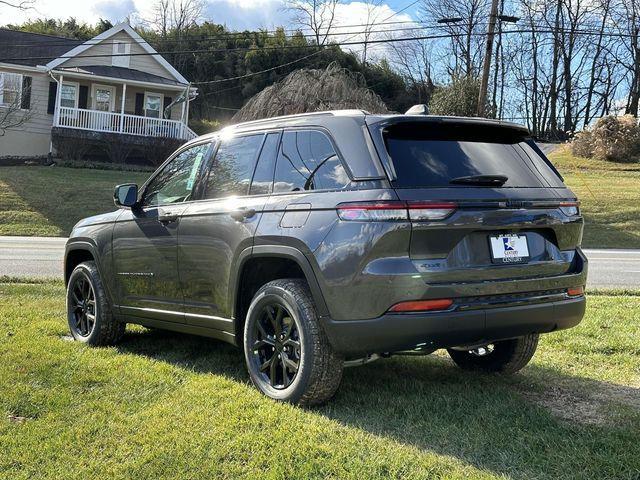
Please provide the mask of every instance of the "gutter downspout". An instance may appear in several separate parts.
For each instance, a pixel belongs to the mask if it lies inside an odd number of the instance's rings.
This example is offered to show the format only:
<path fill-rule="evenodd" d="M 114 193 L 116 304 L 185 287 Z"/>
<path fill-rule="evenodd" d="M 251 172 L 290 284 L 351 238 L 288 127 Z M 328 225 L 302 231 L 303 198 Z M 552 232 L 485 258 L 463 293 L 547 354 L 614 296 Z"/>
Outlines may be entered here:
<path fill-rule="evenodd" d="M 56 102 L 55 104 L 57 105 L 58 96 L 60 95 L 61 86 L 60 82 L 56 79 L 52 72 L 52 70 L 47 70 L 47 72 L 52 79 L 57 83 L 56 98 Z M 49 155 L 48 153 L 49 161 L 52 161 L 53 147 L 52 136 L 50 136 Z M 54 112 L 52 129 L 54 125 L 55 127 L 57 110 L 54 105 Z"/>

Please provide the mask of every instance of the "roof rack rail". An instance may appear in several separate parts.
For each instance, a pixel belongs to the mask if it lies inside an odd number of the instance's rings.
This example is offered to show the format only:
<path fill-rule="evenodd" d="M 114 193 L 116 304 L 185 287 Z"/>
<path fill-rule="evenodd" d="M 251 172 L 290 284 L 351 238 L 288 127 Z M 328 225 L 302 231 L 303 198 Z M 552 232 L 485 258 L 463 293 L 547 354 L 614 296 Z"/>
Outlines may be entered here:
<path fill-rule="evenodd" d="M 224 128 L 233 128 L 260 124 L 283 120 L 293 119 L 301 117 L 324 116 L 336 116 L 352 114 L 359 114 L 366 115 L 370 114 L 366 110 L 353 109 L 348 110 L 335 110 L 329 111 L 307 112 L 303 113 L 280 116 L 248 121 L 234 124 Z"/>

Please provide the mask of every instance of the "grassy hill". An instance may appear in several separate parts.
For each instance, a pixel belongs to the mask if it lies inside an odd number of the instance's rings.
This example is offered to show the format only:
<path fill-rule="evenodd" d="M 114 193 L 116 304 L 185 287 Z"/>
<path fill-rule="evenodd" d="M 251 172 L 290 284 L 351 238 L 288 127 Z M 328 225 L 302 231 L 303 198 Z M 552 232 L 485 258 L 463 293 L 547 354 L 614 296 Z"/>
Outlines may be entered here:
<path fill-rule="evenodd" d="M 563 146 L 551 154 L 550 158 L 565 177 L 565 181 L 581 200 L 581 208 L 586 222 L 583 246 L 594 248 L 640 248 L 640 163 L 626 164 L 601 161 L 573 156 L 568 147 Z"/>
<path fill-rule="evenodd" d="M 66 236 L 77 221 L 81 218 L 113 209 L 112 194 L 114 186 L 119 183 L 132 182 L 143 183 L 149 174 L 145 173 L 57 167 L 21 166 L 21 167 L 0 167 L 0 235 Z M 595 248 L 640 248 L 640 164 L 620 164 L 573 157 L 567 147 L 561 147 L 550 156 L 565 177 L 566 182 L 581 199 L 586 225 L 583 246 Z"/>
<path fill-rule="evenodd" d="M 64 339 L 67 333 L 62 282 L 33 285 L 0 284 L 0 477 L 14 480 L 41 479 L 254 479 L 488 479 L 529 478 L 534 479 L 636 479 L 640 470 L 640 362 L 640 296 L 590 294 L 588 314 L 579 328 L 544 336 L 532 364 L 513 377 L 480 375 L 461 371 L 445 356 L 397 357 L 346 370 L 341 388 L 332 402 L 320 408 L 299 408 L 270 401 L 250 386 L 241 352 L 232 346 L 204 338 L 132 328 L 117 348 L 91 348 Z"/>
<path fill-rule="evenodd" d="M 142 184 L 150 173 L 74 168 L 35 166 L 18 166 L 16 167 L 0 167 L 0 235 L 51 236 L 68 236 L 74 224 L 82 218 L 116 209 L 113 203 L 114 185 L 131 182 Z"/>

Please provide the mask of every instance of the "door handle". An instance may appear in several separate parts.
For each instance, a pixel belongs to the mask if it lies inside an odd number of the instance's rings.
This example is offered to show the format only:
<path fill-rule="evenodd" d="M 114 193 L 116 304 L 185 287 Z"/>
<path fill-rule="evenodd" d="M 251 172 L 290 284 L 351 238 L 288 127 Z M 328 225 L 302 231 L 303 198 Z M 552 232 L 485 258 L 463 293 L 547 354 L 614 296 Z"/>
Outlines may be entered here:
<path fill-rule="evenodd" d="M 256 214 L 256 210 L 251 208 L 243 207 L 233 211 L 229 214 L 235 221 L 241 222 L 247 219 L 251 218 Z"/>
<path fill-rule="evenodd" d="M 176 222 L 178 220 L 179 216 L 178 214 L 169 212 L 161 212 L 160 214 L 159 212 L 157 219 L 161 224 L 165 225 Z"/>

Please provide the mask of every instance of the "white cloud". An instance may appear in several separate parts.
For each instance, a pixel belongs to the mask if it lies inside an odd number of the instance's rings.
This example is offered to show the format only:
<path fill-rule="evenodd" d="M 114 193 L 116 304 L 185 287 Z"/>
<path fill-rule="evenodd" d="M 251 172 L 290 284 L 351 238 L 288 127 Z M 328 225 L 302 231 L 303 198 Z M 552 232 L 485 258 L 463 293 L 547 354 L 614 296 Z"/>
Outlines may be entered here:
<path fill-rule="evenodd" d="M 29 19 L 44 18 L 52 18 L 65 19 L 71 17 L 83 22 L 94 23 L 101 17 L 116 23 L 130 17 L 133 22 L 152 18 L 152 11 L 155 0 L 100 0 L 96 2 L 87 1 L 51 0 L 37 0 L 35 9 L 20 11 L 4 6 L 0 6 L 0 24 L 19 24 Z M 261 28 L 272 29 L 278 26 L 284 26 L 289 29 L 294 28 L 291 22 L 291 15 L 284 10 L 284 0 L 207 0 L 207 5 L 204 14 L 205 18 L 215 23 L 224 24 L 232 30 L 249 30 Z M 350 25 L 366 24 L 368 16 L 368 6 L 359 0 L 349 3 L 338 4 L 336 12 L 334 32 L 345 34 L 331 35 L 331 40 L 337 42 L 356 42 L 364 40 L 364 35 L 352 33 L 362 31 L 364 27 L 351 27 Z M 394 10 L 386 4 L 374 7 L 371 17 L 378 23 L 389 21 L 411 21 L 411 17 L 405 13 L 396 15 Z M 384 45 L 370 46 L 370 53 L 375 56 L 384 55 L 385 49 Z M 405 25 L 376 25 L 375 30 L 398 28 Z M 345 48 L 357 53 L 363 50 L 361 44 Z M 374 33 L 370 38 L 383 38 L 384 33 Z"/>
<path fill-rule="evenodd" d="M 356 34 L 353 32 L 363 32 L 365 27 L 350 26 L 375 23 L 368 41 L 384 39 L 394 35 L 391 30 L 410 27 L 412 24 L 399 24 L 395 22 L 410 22 L 414 20 L 407 14 L 397 14 L 389 5 L 384 4 L 371 8 L 365 3 L 356 1 L 346 4 L 339 4 L 336 12 L 335 33 L 345 32 L 345 35 L 332 35 L 331 40 L 337 42 L 365 42 L 365 33 Z M 373 44 L 368 47 L 368 58 L 375 58 L 384 57 L 388 47 L 384 44 Z M 363 44 L 343 47 L 360 55 L 364 48 Z M 408 34 L 416 32 L 405 32 Z"/>

